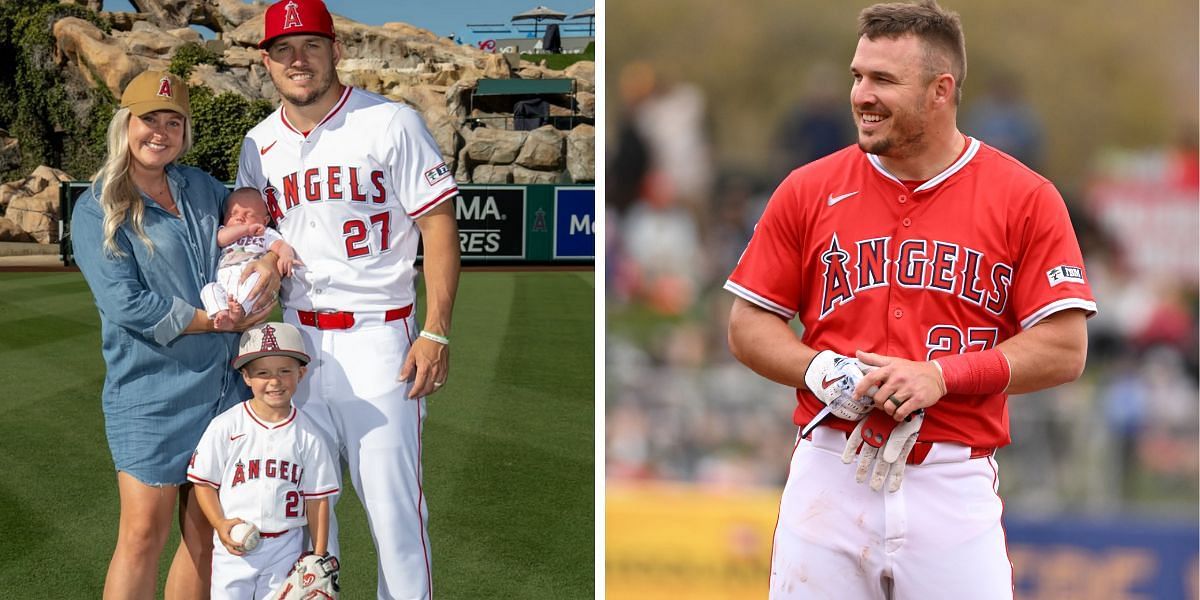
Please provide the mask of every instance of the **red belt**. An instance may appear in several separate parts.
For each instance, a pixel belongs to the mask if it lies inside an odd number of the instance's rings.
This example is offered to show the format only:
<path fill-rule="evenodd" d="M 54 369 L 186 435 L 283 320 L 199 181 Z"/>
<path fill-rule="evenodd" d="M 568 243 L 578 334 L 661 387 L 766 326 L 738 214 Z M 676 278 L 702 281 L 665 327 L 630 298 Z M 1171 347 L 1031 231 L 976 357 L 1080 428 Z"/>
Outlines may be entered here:
<path fill-rule="evenodd" d="M 265 532 L 260 532 L 260 538 L 275 538 L 280 537 L 288 533 L 291 530 L 283 530 L 285 531 L 271 533 Z"/>
<path fill-rule="evenodd" d="M 297 310 L 298 319 L 301 324 L 324 330 L 332 330 L 349 329 L 355 325 L 355 313 L 344 311 L 322 311 L 316 312 Z M 412 313 L 412 304 L 401 308 L 389 310 L 383 313 L 383 321 L 387 322 L 407 318 Z"/>

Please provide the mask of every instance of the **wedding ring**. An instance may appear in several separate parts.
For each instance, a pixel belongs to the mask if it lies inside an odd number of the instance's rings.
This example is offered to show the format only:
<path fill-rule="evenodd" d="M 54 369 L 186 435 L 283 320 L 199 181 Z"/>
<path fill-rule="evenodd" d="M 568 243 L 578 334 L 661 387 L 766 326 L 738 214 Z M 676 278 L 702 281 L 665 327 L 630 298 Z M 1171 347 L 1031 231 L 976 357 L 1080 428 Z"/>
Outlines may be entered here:
<path fill-rule="evenodd" d="M 889 396 L 889 400 L 895 407 L 899 408 L 905 401 L 899 399 L 893 395 L 894 396 Z"/>

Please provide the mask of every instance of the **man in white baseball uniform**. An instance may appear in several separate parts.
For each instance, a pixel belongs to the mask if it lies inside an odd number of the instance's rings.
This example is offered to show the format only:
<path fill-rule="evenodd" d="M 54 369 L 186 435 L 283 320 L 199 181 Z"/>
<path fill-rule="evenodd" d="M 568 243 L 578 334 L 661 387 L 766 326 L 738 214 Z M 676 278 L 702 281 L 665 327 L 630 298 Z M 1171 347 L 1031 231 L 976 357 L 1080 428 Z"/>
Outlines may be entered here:
<path fill-rule="evenodd" d="M 321 0 L 283 0 L 267 7 L 261 56 L 281 97 L 281 107 L 247 134 L 242 148 L 236 185 L 261 189 L 280 232 L 305 268 L 283 284 L 284 319 L 300 328 L 320 368 L 300 385 L 295 402 L 311 414 L 323 413 L 331 434 L 339 440 L 354 486 L 365 507 L 379 559 L 378 598 L 431 598 L 432 586 L 426 504 L 422 486 L 421 442 L 427 397 L 447 381 L 450 321 L 459 272 L 459 245 L 452 200 L 457 194 L 456 182 L 418 113 L 411 108 L 339 82 L 335 68 L 344 51 L 335 36 L 331 17 Z M 426 313 L 423 329 L 415 327 L 415 262 L 418 238 L 423 239 Z M 331 528 L 330 551 L 338 554 L 336 518 Z"/>
<path fill-rule="evenodd" d="M 294 563 L 303 550 L 305 525 L 317 554 L 326 554 L 330 498 L 339 492 L 338 467 L 328 439 L 320 429 L 290 402 L 310 360 L 298 329 L 285 323 L 265 323 L 244 331 L 233 367 L 240 370 L 254 397 L 223 412 L 211 421 L 190 461 L 187 477 L 195 486 L 197 500 L 214 529 L 211 592 L 212 599 L 260 600 L 282 585 Z M 260 531 L 260 541 L 256 547 L 246 547 L 230 533 L 236 524 L 245 522 L 254 525 Z"/>

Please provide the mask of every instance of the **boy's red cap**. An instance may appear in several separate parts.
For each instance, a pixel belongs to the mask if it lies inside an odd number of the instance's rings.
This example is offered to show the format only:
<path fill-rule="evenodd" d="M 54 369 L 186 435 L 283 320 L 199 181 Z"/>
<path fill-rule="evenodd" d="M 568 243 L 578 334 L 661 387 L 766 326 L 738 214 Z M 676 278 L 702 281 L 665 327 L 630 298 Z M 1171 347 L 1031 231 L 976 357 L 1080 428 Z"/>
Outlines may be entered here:
<path fill-rule="evenodd" d="M 335 35 L 332 17 L 322 0 L 281 0 L 268 7 L 264 20 L 264 37 L 258 45 L 259 49 L 266 49 L 274 39 L 287 35 L 302 34 L 317 35 L 333 39 Z"/>

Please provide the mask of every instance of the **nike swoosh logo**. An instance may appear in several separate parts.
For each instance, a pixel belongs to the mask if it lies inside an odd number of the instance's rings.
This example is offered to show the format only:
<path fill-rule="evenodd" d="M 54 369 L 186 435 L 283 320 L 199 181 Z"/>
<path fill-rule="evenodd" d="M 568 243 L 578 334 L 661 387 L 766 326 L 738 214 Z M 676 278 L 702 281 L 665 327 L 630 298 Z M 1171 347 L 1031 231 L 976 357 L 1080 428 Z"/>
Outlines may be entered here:
<path fill-rule="evenodd" d="M 835 384 L 839 381 L 845 377 L 845 375 L 843 375 L 831 380 L 827 379 L 823 379 L 822 384 L 822 389 L 826 389 L 831 386 Z"/>
<path fill-rule="evenodd" d="M 235 441 L 240 438 L 245 436 L 247 434 L 240 434 L 235 436 L 233 435 L 230 436 L 230 441 Z"/>
<path fill-rule="evenodd" d="M 277 142 L 277 141 L 278 140 L 274 141 L 269 145 L 265 147 L 260 150 L 260 156 L 262 156 L 269 152 Z"/>
<path fill-rule="evenodd" d="M 828 206 L 833 206 L 843 200 L 853 196 L 860 192 L 856 191 L 834 197 L 831 193 L 828 197 Z"/>

